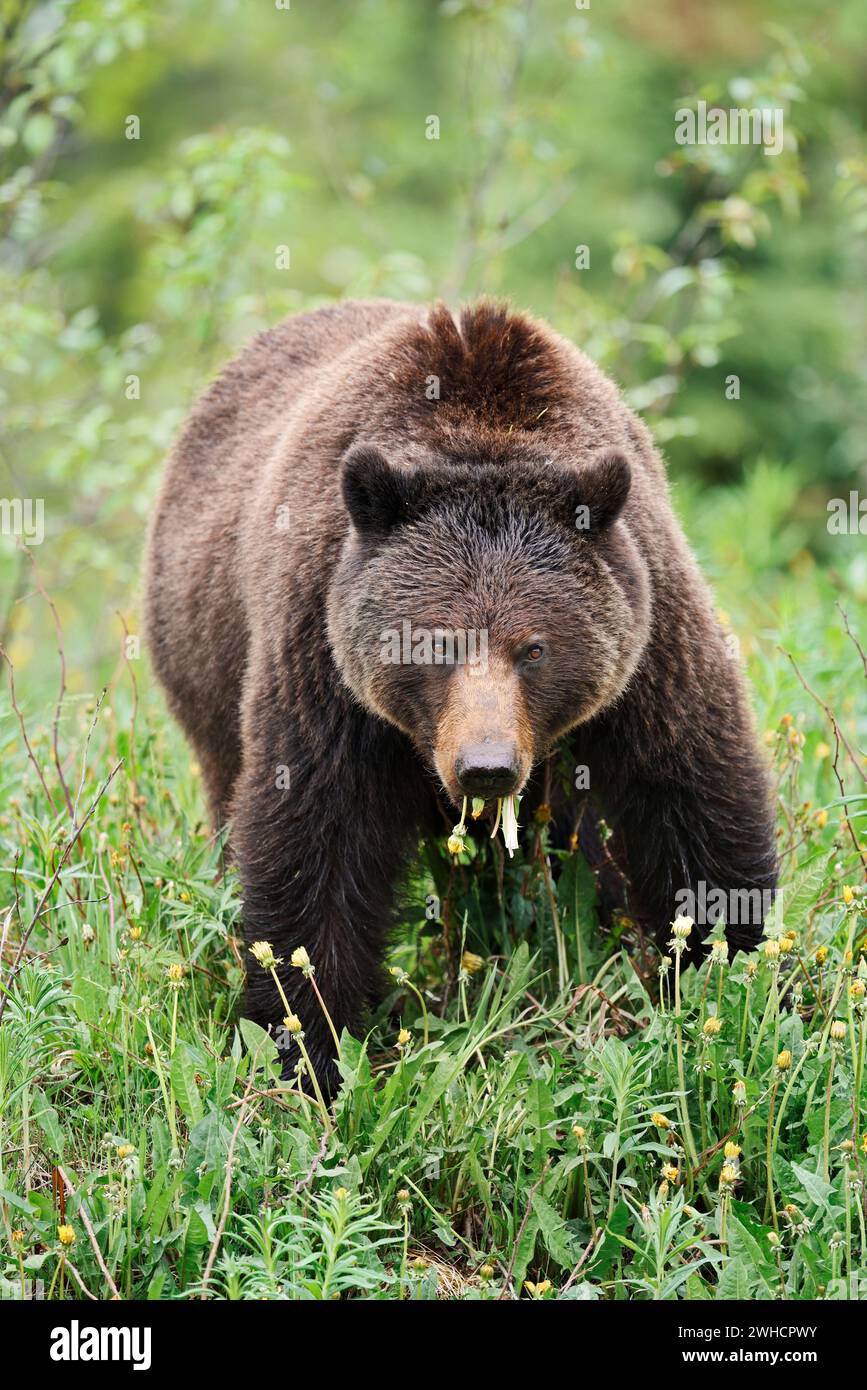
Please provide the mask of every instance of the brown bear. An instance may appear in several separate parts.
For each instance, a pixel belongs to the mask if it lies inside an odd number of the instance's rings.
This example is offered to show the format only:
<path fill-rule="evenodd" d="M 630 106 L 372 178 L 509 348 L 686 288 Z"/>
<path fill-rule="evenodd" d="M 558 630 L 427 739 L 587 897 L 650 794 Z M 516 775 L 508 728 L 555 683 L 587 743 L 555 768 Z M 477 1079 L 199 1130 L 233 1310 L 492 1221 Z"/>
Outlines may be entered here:
<path fill-rule="evenodd" d="M 231 822 L 230 847 L 242 881 L 246 938 L 271 942 L 316 1068 L 331 1090 L 337 1080 L 329 1031 L 290 953 L 304 945 L 337 1028 L 356 1030 L 378 987 L 395 894 L 422 836 L 444 831 L 467 795 L 493 800 L 537 788 L 556 755 L 585 770 L 591 792 L 625 848 L 631 915 L 664 941 L 682 893 L 773 891 L 776 867 L 768 789 L 740 672 L 671 507 L 664 467 L 648 432 L 598 366 L 542 322 L 487 302 L 461 310 L 378 301 L 350 302 L 288 319 L 244 350 L 197 403 L 169 461 L 148 542 L 146 630 L 154 667 L 201 762 L 216 825 Z M 246 1007 L 261 1023 L 278 1026 L 284 1011 L 269 974 L 252 968 Z M 755 944 L 761 919 L 728 928 L 733 947 Z M 575 805 L 560 796 L 558 826 L 574 825 Z"/>

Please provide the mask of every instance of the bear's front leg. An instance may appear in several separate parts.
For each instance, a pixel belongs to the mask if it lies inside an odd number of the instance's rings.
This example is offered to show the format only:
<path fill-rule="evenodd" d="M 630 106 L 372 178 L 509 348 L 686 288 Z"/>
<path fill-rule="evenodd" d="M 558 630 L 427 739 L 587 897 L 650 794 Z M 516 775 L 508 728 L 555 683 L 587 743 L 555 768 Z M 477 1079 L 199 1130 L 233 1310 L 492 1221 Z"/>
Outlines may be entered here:
<path fill-rule="evenodd" d="M 773 902 L 778 874 L 769 782 L 757 744 L 738 670 L 722 659 L 715 670 L 675 668 L 671 684 L 651 686 L 637 679 L 617 709 L 590 724 L 580 736 L 576 757 L 589 765 L 591 787 L 612 826 L 619 828 L 626 851 L 630 913 L 665 949 L 673 919 L 680 913 L 694 918 L 696 926 L 689 941 L 691 959 L 702 959 L 701 941 L 718 921 L 726 920 L 726 936 L 734 949 L 753 949 L 761 937 L 763 922 Z"/>
<path fill-rule="evenodd" d="M 395 888 L 415 847 L 421 799 L 429 794 L 414 753 L 404 736 L 353 706 L 336 688 L 318 708 L 315 727 L 290 723 L 274 686 L 270 695 L 252 697 L 245 710 L 243 764 L 236 790 L 231 841 L 243 888 L 245 945 L 266 941 L 281 962 L 276 971 L 292 1011 L 302 1022 L 305 1045 L 323 1091 L 332 1096 L 339 1085 L 333 1036 L 310 980 L 291 961 L 294 951 L 305 949 L 315 972 L 314 979 L 337 1033 L 358 1031 L 366 1008 L 381 996 L 384 942 L 392 920 Z M 300 1054 L 283 1024 L 286 1011 L 271 974 L 248 953 L 247 1014 L 284 1042 L 284 1075 L 292 1076 Z"/>

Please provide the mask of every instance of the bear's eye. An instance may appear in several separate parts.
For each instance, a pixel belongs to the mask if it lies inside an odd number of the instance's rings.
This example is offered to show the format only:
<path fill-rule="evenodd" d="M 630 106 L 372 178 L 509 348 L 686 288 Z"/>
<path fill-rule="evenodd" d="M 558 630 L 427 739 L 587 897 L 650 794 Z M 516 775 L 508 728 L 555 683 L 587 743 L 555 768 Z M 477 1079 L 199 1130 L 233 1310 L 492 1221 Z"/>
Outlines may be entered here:
<path fill-rule="evenodd" d="M 541 642 L 534 640 L 526 647 L 525 655 L 527 660 L 533 662 L 538 661 L 543 657 L 545 649 Z"/>

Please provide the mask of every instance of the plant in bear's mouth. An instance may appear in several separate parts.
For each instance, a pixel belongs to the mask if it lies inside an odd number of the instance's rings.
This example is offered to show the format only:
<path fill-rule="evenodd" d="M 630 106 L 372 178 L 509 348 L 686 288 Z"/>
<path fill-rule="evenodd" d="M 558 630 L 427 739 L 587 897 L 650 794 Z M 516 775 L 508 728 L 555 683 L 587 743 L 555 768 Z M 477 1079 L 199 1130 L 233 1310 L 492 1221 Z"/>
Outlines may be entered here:
<path fill-rule="evenodd" d="M 518 828 L 517 817 L 520 798 L 514 795 L 498 799 L 494 825 L 490 838 L 494 839 L 501 824 L 505 846 L 511 857 L 518 846 Z M 454 826 L 448 841 L 448 849 L 451 854 L 457 855 L 465 849 L 467 798 L 463 800 L 460 821 Z M 480 817 L 484 808 L 484 798 L 473 798 L 471 815 L 474 820 Z"/>

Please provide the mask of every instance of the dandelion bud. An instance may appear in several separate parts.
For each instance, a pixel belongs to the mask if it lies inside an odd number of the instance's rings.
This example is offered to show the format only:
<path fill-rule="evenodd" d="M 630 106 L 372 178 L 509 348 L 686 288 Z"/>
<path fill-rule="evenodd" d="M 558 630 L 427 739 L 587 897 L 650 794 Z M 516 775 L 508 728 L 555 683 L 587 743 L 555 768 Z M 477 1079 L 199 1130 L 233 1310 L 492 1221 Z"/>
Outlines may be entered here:
<path fill-rule="evenodd" d="M 478 797 L 473 797 L 471 805 L 471 818 L 475 820 L 479 819 L 483 813 L 485 805 L 484 798 Z"/>
<path fill-rule="evenodd" d="M 843 886 L 842 893 L 844 902 L 847 906 L 853 903 L 855 896 L 855 889 L 849 884 Z"/>
<path fill-rule="evenodd" d="M 92 944 L 96 935 L 93 927 L 89 924 L 86 923 L 82 925 L 81 932 L 81 937 L 86 947 Z"/>
<path fill-rule="evenodd" d="M 744 1080 L 737 1080 L 734 1085 L 732 1091 L 733 1100 L 738 1107 L 742 1107 L 746 1105 L 746 1086 Z"/>
<path fill-rule="evenodd" d="M 720 1033 L 722 1026 L 721 1020 L 717 1016 L 712 1016 L 707 1018 L 703 1026 L 702 1031 L 705 1036 L 714 1036 Z"/>
<path fill-rule="evenodd" d="M 828 951 L 828 947 L 823 945 L 817 949 L 815 956 L 815 960 L 818 965 L 823 965 L 827 959 L 829 953 Z"/>
<path fill-rule="evenodd" d="M 493 1277 L 495 1272 L 493 1267 L 489 1264 L 483 1264 L 479 1270 L 479 1276 L 483 1283 L 489 1282 Z"/>
<path fill-rule="evenodd" d="M 290 962 L 292 966 L 302 971 L 307 977 L 313 972 L 313 967 L 307 951 L 303 946 L 294 949 L 290 957 Z"/>
<path fill-rule="evenodd" d="M 772 962 L 778 959 L 780 955 L 780 944 L 778 940 L 772 938 L 766 940 L 764 944 L 764 953 L 767 960 Z"/>
<path fill-rule="evenodd" d="M 135 1147 L 129 1143 L 124 1143 L 116 1147 L 116 1155 L 119 1160 L 123 1160 L 131 1156 L 135 1151 Z"/>
<path fill-rule="evenodd" d="M 662 1175 L 665 1180 L 672 1184 L 676 1184 L 679 1180 L 679 1169 L 674 1165 L 668 1164 L 663 1166 L 662 1171 Z"/>
<path fill-rule="evenodd" d="M 784 936 L 779 939 L 779 952 L 781 955 L 785 955 L 791 952 L 794 946 L 794 942 L 792 938 L 788 936 Z"/>
<path fill-rule="evenodd" d="M 867 987 L 862 979 L 858 978 L 850 983 L 848 992 L 851 999 L 858 1000 L 864 998 Z"/>
<path fill-rule="evenodd" d="M 740 1146 L 732 1141 L 725 1143 L 724 1151 L 724 1155 L 726 1159 L 733 1161 L 739 1158 L 742 1151 Z"/>
<path fill-rule="evenodd" d="M 141 939 L 142 935 L 142 928 L 138 925 L 130 926 L 129 932 L 129 936 L 132 941 L 137 941 Z"/>
<path fill-rule="evenodd" d="M 768 1244 L 775 1248 L 780 1245 L 780 1237 L 776 1232 L 770 1231 L 767 1235 Z"/>
<path fill-rule="evenodd" d="M 397 1200 L 400 1205 L 404 1207 L 409 1206 L 411 1199 L 410 1192 L 406 1189 L 400 1189 L 397 1193 Z"/>
<path fill-rule="evenodd" d="M 792 1060 L 791 1050 L 785 1049 L 778 1054 L 776 1061 L 776 1068 L 781 1072 L 788 1070 L 790 1068 Z"/>
<path fill-rule="evenodd" d="M 731 1187 L 737 1182 L 738 1176 L 738 1170 L 733 1164 L 725 1164 L 721 1170 L 719 1178 L 720 1187 Z"/>
<path fill-rule="evenodd" d="M 465 843 L 463 839 L 460 835 L 454 833 L 448 837 L 447 848 L 449 853 L 456 856 L 465 850 Z"/>
<path fill-rule="evenodd" d="M 283 1025 L 289 1033 L 296 1035 L 300 1034 L 303 1030 L 303 1026 L 299 1017 L 295 1013 L 290 1013 L 283 1018 Z"/>
<path fill-rule="evenodd" d="M 830 1036 L 833 1041 L 840 1042 L 844 1040 L 847 1032 L 846 1025 L 842 1020 L 834 1020 L 831 1025 L 830 1030 Z"/>
<path fill-rule="evenodd" d="M 166 974 L 171 986 L 178 987 L 183 983 L 186 972 L 186 967 L 183 963 L 175 962 L 169 965 L 166 970 Z"/>
<path fill-rule="evenodd" d="M 728 962 L 729 954 L 729 946 L 727 941 L 723 938 L 718 938 L 712 942 L 710 957 L 712 962 L 719 965 L 724 965 Z"/>
<path fill-rule="evenodd" d="M 257 941 L 252 944 L 250 950 L 259 964 L 265 969 L 270 970 L 276 967 L 281 962 L 274 954 L 273 949 L 270 943 L 266 941 Z"/>
<path fill-rule="evenodd" d="M 75 1232 L 71 1225 L 67 1224 L 63 1224 L 58 1227 L 57 1236 L 63 1246 L 70 1247 L 75 1243 L 76 1237 Z"/>
<path fill-rule="evenodd" d="M 659 1112 L 654 1112 L 651 1117 L 651 1121 L 658 1129 L 665 1130 L 670 1128 L 670 1122 L 666 1116 Z"/>
<path fill-rule="evenodd" d="M 672 928 L 673 937 L 677 940 L 685 941 L 689 937 L 694 923 L 693 919 L 687 916 L 679 916 L 673 921 Z"/>
<path fill-rule="evenodd" d="M 472 975 L 478 972 L 485 963 L 482 957 L 469 951 L 464 951 L 461 958 L 461 967 L 468 975 Z"/>
<path fill-rule="evenodd" d="M 822 809 L 815 813 L 814 817 L 814 821 L 817 827 L 821 829 L 825 827 L 828 821 L 828 810 Z"/>
<path fill-rule="evenodd" d="M 405 1048 L 411 1043 L 412 1035 L 409 1030 L 403 1028 L 399 1031 L 397 1045 L 400 1048 Z"/>

